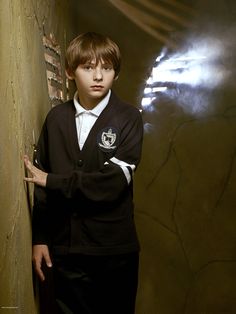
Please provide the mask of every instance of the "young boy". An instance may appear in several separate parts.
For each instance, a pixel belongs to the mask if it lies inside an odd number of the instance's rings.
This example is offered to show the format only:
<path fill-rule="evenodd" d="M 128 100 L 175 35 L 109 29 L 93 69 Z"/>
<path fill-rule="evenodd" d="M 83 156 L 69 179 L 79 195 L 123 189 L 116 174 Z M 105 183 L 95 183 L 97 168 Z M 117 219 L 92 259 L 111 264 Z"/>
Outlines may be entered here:
<path fill-rule="evenodd" d="M 41 280 L 46 279 L 41 266 L 43 262 L 53 269 L 56 300 L 61 313 L 96 314 L 133 314 L 135 310 L 135 302 L 138 278 L 139 245 L 136 233 L 133 214 L 133 174 L 140 160 L 143 129 L 141 115 L 138 109 L 121 101 L 111 89 L 113 83 L 118 77 L 120 69 L 120 52 L 118 46 L 109 38 L 93 32 L 78 35 L 70 44 L 66 53 L 66 70 L 68 78 L 75 81 L 77 89 L 74 99 L 53 108 L 49 113 L 44 123 L 37 147 L 34 165 L 30 162 L 28 156 L 24 156 L 25 165 L 31 176 L 24 180 L 35 184 L 32 226 L 33 230 L 33 261 L 35 270 Z"/>

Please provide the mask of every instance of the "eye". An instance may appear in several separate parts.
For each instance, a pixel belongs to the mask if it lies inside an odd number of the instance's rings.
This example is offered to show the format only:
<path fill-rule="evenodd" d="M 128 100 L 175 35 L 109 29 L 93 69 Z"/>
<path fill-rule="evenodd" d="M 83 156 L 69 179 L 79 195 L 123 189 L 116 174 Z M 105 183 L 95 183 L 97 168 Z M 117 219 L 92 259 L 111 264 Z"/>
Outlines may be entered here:
<path fill-rule="evenodd" d="M 83 69 L 87 71 L 89 71 L 93 69 L 93 66 L 90 64 L 85 64 L 84 66 L 83 64 Z"/>
<path fill-rule="evenodd" d="M 113 70 L 113 66 L 110 64 L 105 64 L 104 63 L 103 68 L 105 71 L 109 71 Z"/>

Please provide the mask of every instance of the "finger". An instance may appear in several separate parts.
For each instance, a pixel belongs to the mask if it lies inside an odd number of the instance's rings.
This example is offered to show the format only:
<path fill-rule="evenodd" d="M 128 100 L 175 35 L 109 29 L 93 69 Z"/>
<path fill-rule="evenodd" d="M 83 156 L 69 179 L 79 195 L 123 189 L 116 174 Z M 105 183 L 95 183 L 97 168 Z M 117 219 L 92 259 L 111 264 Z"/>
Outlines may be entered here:
<path fill-rule="evenodd" d="M 23 180 L 30 183 L 34 183 L 34 179 L 29 177 L 24 177 L 24 179 Z"/>
<path fill-rule="evenodd" d="M 45 253 L 44 256 L 45 261 L 47 266 L 50 267 L 52 267 L 52 263 L 49 253 Z"/>
<path fill-rule="evenodd" d="M 23 159 L 26 166 L 27 165 L 29 161 L 29 157 L 26 155 L 25 154 Z"/>
<path fill-rule="evenodd" d="M 24 158 L 24 162 L 26 167 L 29 171 L 32 171 L 32 164 L 29 159 L 28 157 L 26 158 Z"/>
<path fill-rule="evenodd" d="M 28 155 L 24 155 L 23 158 L 24 160 L 28 160 L 26 159 L 30 160 L 29 159 Z"/>
<path fill-rule="evenodd" d="M 33 262 L 35 271 L 41 281 L 44 281 L 45 279 L 44 273 L 43 272 L 41 268 L 41 260 L 34 259 Z"/>
<path fill-rule="evenodd" d="M 42 282 L 45 281 L 45 277 L 43 271 L 42 272 L 41 268 L 35 268 L 36 274 L 37 274 L 39 278 Z"/>

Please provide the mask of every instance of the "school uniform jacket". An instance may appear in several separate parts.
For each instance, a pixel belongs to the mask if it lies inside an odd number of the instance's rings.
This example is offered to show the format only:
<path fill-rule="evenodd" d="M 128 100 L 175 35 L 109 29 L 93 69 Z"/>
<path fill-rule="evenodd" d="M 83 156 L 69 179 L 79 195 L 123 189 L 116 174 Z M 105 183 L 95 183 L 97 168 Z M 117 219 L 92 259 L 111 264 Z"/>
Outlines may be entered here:
<path fill-rule="evenodd" d="M 35 186 L 34 195 L 33 220 L 33 244 L 47 244 L 55 254 L 75 253 L 99 255 L 127 253 L 140 250 L 136 233 L 133 214 L 133 185 L 132 176 L 140 160 L 142 143 L 143 127 L 141 115 L 138 109 L 123 102 L 112 92 L 109 102 L 94 124 L 82 149 L 79 148 L 76 128 L 75 115 L 76 111 L 72 100 L 54 107 L 48 114 L 42 129 L 35 155 L 35 165 L 48 173 L 46 188 Z"/>

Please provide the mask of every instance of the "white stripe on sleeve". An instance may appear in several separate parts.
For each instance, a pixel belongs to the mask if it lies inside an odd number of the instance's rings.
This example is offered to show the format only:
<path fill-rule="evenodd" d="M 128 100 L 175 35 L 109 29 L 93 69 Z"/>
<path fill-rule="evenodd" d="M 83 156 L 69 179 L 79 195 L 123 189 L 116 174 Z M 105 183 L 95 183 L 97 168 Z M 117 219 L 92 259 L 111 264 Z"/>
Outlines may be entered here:
<path fill-rule="evenodd" d="M 132 171 L 132 176 L 136 167 L 134 164 L 129 164 L 114 157 L 113 157 L 109 160 L 112 162 L 116 164 L 121 167 L 122 170 L 127 180 L 128 184 L 131 182 L 131 175 L 129 169 L 126 167 L 129 167 Z M 108 162 L 104 163 L 107 164 L 107 163 Z"/>

